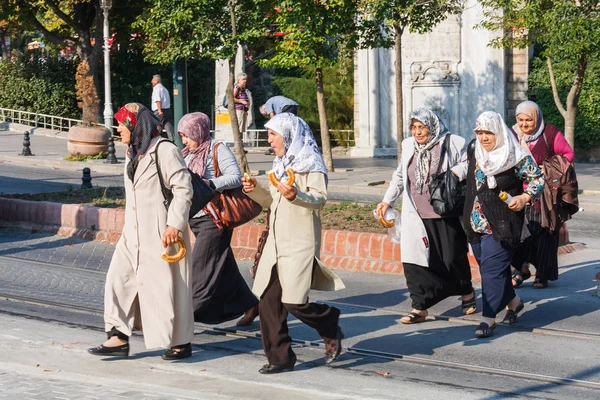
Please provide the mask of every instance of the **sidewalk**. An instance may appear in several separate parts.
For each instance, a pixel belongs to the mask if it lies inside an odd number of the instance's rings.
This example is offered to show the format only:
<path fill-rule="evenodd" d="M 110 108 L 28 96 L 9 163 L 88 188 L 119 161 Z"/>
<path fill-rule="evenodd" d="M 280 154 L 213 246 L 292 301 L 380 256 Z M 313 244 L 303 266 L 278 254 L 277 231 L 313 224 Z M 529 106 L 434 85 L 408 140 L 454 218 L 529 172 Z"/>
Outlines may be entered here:
<path fill-rule="evenodd" d="M 359 158 L 334 154 L 334 162 L 335 172 L 330 173 L 328 191 L 335 194 L 336 199 L 365 202 L 377 202 L 381 200 L 387 188 L 393 172 L 397 166 L 397 160 L 392 158 Z M 29 157 L 18 156 L 23 147 L 23 134 L 12 131 L 0 131 L 0 162 L 18 165 L 47 167 L 80 171 L 87 166 L 95 173 L 123 175 L 123 164 L 105 164 L 103 160 L 92 160 L 85 162 L 73 162 L 62 160 L 67 154 L 65 135 L 49 136 L 35 133 L 31 135 L 31 149 L 35 156 Z M 576 168 L 581 196 L 580 201 L 585 209 L 591 211 L 600 211 L 600 164 L 577 164 Z M 273 156 L 263 154 L 264 148 L 250 148 L 247 157 L 251 171 L 258 175 L 259 180 L 266 182 L 265 172 L 271 169 Z M 125 155 L 125 145 L 116 141 L 116 156 L 122 163 Z"/>

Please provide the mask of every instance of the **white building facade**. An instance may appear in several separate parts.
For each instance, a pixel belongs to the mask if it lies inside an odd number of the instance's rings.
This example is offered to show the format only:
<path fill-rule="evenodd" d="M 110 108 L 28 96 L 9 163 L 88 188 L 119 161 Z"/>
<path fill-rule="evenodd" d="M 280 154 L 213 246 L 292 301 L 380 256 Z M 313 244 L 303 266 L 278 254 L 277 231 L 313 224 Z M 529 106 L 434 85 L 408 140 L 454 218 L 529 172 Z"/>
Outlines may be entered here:
<path fill-rule="evenodd" d="M 436 111 L 451 131 L 467 138 L 472 137 L 475 120 L 481 112 L 489 110 L 495 111 L 510 119 L 517 103 L 526 99 L 528 58 L 526 50 L 509 50 L 492 48 L 487 44 L 500 33 L 475 28 L 483 19 L 482 8 L 476 0 L 469 0 L 463 13 L 458 16 L 452 16 L 440 24 L 430 33 L 422 35 L 405 33 L 402 38 L 402 47 L 404 137 L 410 134 L 408 130 L 410 111 L 419 107 L 427 107 Z M 395 51 L 391 49 L 359 50 L 355 62 L 355 112 L 354 125 L 356 145 L 351 153 L 354 157 L 395 156 L 397 143 L 396 134 Z"/>

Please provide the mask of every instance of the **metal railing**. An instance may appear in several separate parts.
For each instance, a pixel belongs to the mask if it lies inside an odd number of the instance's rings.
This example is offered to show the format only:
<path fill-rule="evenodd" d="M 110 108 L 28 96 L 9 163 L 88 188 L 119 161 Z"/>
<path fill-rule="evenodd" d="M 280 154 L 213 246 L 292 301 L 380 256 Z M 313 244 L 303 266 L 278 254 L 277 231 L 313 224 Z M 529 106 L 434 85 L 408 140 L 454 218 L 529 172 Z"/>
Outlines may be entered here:
<path fill-rule="evenodd" d="M 57 131 L 68 131 L 73 126 L 83 124 L 84 121 L 65 117 L 61 117 L 26 111 L 0 108 L 0 120 L 10 122 Z M 113 131 L 116 130 L 116 126 L 113 126 Z M 98 123 L 95 125 L 104 126 Z"/>
<path fill-rule="evenodd" d="M 0 108 L 0 121 L 10 122 L 58 131 L 68 131 L 73 125 L 83 124 L 83 120 L 55 116 L 39 113 L 2 108 Z M 269 147 L 267 140 L 267 129 L 247 129 L 243 135 L 243 145 L 251 147 Z M 351 147 L 355 146 L 354 131 L 349 129 L 347 130 L 330 130 L 331 144 L 335 146 Z M 315 138 L 318 144 L 321 145 L 320 131 L 315 131 Z M 116 132 L 116 126 L 113 126 L 113 133 Z M 99 126 L 104 124 L 95 124 Z"/>

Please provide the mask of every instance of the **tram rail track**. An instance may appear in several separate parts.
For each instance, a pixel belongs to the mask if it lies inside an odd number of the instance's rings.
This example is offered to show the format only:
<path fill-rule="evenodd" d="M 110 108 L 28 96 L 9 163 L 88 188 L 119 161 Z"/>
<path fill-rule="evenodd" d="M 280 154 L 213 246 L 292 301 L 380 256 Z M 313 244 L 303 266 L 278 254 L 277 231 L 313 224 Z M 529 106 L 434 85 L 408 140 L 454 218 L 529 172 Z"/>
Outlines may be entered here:
<path fill-rule="evenodd" d="M 548 375 L 530 373 L 519 371 L 460 363 L 406 355 L 397 353 L 372 350 L 354 346 L 345 349 L 346 352 L 356 355 L 386 359 L 396 362 L 404 362 L 423 366 L 438 367 L 456 369 L 468 372 L 514 378 L 539 382 L 547 384 L 563 385 L 596 390 L 600 390 L 600 382 L 596 382 Z M 44 307 L 50 307 L 82 313 L 102 315 L 104 310 L 96 308 L 40 299 L 24 296 L 18 296 L 4 293 L 0 293 L 0 299 L 24 303 Z M 261 340 L 260 334 L 255 332 L 242 331 L 235 329 L 212 326 L 196 323 L 196 328 L 209 333 L 231 337 Z M 314 341 L 292 339 L 293 343 L 309 348 L 323 349 L 325 344 Z"/>

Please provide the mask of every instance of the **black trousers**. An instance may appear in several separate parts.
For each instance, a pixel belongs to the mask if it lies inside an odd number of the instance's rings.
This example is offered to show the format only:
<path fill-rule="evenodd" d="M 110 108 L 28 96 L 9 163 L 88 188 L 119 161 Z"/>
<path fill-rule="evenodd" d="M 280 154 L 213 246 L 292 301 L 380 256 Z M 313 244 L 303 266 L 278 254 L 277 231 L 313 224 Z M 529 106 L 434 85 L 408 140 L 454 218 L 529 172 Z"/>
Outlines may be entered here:
<path fill-rule="evenodd" d="M 332 339 L 336 337 L 337 333 L 340 310 L 324 304 L 306 303 L 301 305 L 282 303 L 282 289 L 276 267 L 273 267 L 270 283 L 260 299 L 259 306 L 260 323 L 263 348 L 267 357 L 269 364 L 274 365 L 283 364 L 296 356 L 291 348 L 291 338 L 288 333 L 287 316 L 289 312 L 305 324 L 315 329 L 321 337 Z"/>
<path fill-rule="evenodd" d="M 166 109 L 162 108 L 163 116 L 161 117 L 159 116 L 157 111 L 154 111 L 155 116 L 159 119 L 161 123 L 167 134 L 167 138 L 172 141 L 174 140 L 174 134 L 175 136 L 174 127 L 174 118 L 171 109 Z"/>

